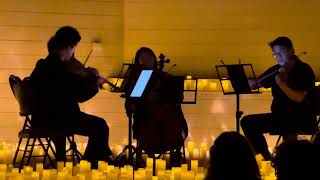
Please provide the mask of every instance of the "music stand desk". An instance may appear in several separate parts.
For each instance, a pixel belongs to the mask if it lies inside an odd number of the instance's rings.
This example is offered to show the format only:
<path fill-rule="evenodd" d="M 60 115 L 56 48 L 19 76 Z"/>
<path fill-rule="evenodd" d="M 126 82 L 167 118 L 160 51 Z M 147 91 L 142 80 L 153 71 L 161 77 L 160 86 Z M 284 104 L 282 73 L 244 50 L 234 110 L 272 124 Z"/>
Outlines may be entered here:
<path fill-rule="evenodd" d="M 260 93 L 259 88 L 256 90 L 251 90 L 246 73 L 244 67 L 249 67 L 250 70 L 251 68 L 251 73 L 253 74 L 253 78 L 256 82 L 257 80 L 253 68 L 251 64 L 231 64 L 227 65 L 219 65 L 215 66 L 216 68 L 217 73 L 222 89 L 224 95 L 236 95 L 236 131 L 240 133 L 240 119 L 243 113 L 240 109 L 240 94 L 256 94 Z M 222 81 L 226 81 L 226 79 L 230 81 L 234 91 L 226 91 L 223 86 Z M 225 68 L 227 72 L 228 76 L 226 77 L 222 77 L 221 70 L 223 68 Z"/>

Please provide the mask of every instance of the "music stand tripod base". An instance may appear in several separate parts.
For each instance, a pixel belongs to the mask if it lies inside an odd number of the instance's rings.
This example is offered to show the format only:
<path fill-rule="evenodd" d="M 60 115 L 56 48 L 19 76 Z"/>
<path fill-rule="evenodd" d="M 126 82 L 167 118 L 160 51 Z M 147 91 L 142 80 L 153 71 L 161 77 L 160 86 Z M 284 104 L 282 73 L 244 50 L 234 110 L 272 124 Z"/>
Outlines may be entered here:
<path fill-rule="evenodd" d="M 126 103 L 132 104 L 139 103 L 143 99 L 145 92 L 145 90 L 153 73 L 153 70 L 142 70 L 134 87 L 130 94 L 126 98 Z M 133 166 L 133 160 L 134 154 L 139 155 L 137 154 L 137 150 L 132 144 L 132 120 L 133 112 L 129 111 L 127 111 L 128 121 L 128 127 L 129 131 L 128 136 L 128 145 L 126 145 L 122 152 L 115 158 L 115 162 L 117 162 L 120 158 L 124 156 L 127 149 L 129 151 L 128 156 L 128 158 L 126 164 L 128 164 Z"/>

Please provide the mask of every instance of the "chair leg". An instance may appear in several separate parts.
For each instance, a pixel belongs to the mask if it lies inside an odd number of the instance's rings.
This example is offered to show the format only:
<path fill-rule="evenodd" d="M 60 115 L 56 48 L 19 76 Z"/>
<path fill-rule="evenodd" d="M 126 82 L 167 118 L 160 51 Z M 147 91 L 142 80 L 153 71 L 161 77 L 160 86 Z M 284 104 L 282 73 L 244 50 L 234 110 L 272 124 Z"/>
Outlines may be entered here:
<path fill-rule="evenodd" d="M 46 154 L 49 154 L 49 150 L 51 141 L 50 138 L 45 138 L 45 139 L 47 143 L 47 148 L 46 146 L 44 150 L 43 165 L 45 166 L 47 158 Z"/>
<path fill-rule="evenodd" d="M 20 147 L 22 142 L 22 138 L 19 138 L 18 146 L 17 146 L 13 160 L 12 164 L 14 165 L 12 166 L 15 166 L 17 159 L 18 154 L 20 150 Z"/>
<path fill-rule="evenodd" d="M 49 147 L 48 151 L 48 153 L 50 149 L 51 151 L 52 152 L 54 157 L 56 157 L 56 152 L 53 147 L 51 141 L 52 143 L 52 139 L 50 138 L 45 138 L 48 144 L 48 149 Z"/>
<path fill-rule="evenodd" d="M 46 148 L 44 144 L 41 139 L 42 138 L 38 138 L 38 140 L 40 144 L 44 151 L 45 155 L 43 156 L 47 156 L 49 160 L 49 167 L 50 165 L 54 168 L 56 168 L 56 167 L 53 160 L 52 159 L 49 154 L 48 151 L 45 151 Z M 48 146 L 52 146 L 49 144 L 48 142 Z"/>
<path fill-rule="evenodd" d="M 75 166 L 78 160 L 78 163 L 82 158 L 82 156 L 80 152 L 78 151 L 77 146 L 77 145 L 74 139 L 74 135 L 72 135 L 70 139 L 70 136 L 67 137 L 68 141 L 69 141 L 70 147 L 67 151 L 67 152 L 70 151 L 71 151 L 72 161 Z"/>
<path fill-rule="evenodd" d="M 282 135 L 279 135 L 278 140 L 277 138 L 276 146 L 279 145 L 280 141 L 282 137 Z"/>
<path fill-rule="evenodd" d="M 19 166 L 19 171 L 21 171 L 21 169 L 22 169 L 24 165 L 24 161 L 26 154 L 26 153 L 28 150 L 28 146 L 30 139 L 31 138 L 27 138 L 25 146 L 21 160 Z"/>
<path fill-rule="evenodd" d="M 69 143 L 70 148 L 69 146 L 69 148 L 66 152 L 67 154 L 70 150 L 71 152 L 71 159 L 73 163 L 74 166 L 76 164 L 75 159 L 76 153 L 74 147 L 75 149 L 74 145 L 75 147 L 74 142 L 74 136 L 71 136 L 71 139 L 70 136 L 67 136 L 67 139 Z"/>
<path fill-rule="evenodd" d="M 30 149 L 29 154 L 27 158 L 27 164 L 29 167 L 31 159 L 35 144 L 36 140 L 36 138 L 33 138 L 33 140 L 31 146 L 31 151 Z"/>

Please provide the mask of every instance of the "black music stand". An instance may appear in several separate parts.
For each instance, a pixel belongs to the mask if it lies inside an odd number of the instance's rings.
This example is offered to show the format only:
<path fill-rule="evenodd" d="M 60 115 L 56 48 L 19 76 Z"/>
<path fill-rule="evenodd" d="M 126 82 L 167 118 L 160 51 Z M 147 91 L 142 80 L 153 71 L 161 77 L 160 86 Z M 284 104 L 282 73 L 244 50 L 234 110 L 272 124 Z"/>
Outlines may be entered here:
<path fill-rule="evenodd" d="M 143 97 L 145 93 L 145 90 L 148 84 L 149 84 L 149 79 L 150 81 L 153 71 L 154 70 L 142 70 L 136 83 L 133 89 L 129 94 L 130 94 L 126 99 L 130 105 L 131 104 L 137 103 L 141 101 L 142 101 Z M 115 161 L 119 160 L 120 157 L 124 155 L 126 150 L 128 150 L 129 151 L 128 156 L 128 163 L 129 165 L 133 165 L 133 156 L 136 150 L 136 149 L 132 144 L 132 117 L 134 112 L 127 112 L 128 120 L 128 145 L 126 145 L 122 151 L 115 159 Z"/>
<path fill-rule="evenodd" d="M 218 77 L 223 91 L 224 95 L 231 95 L 235 94 L 236 96 L 236 129 L 238 133 L 240 130 L 240 119 L 243 113 L 240 109 L 240 94 L 253 94 L 260 93 L 259 88 L 256 90 L 251 90 L 248 80 L 248 78 L 245 69 L 247 69 L 251 70 L 251 76 L 253 76 L 249 79 L 254 79 L 257 83 L 257 79 L 254 72 L 253 68 L 251 64 L 233 64 L 227 65 L 223 64 L 225 65 L 217 65 L 216 68 Z M 233 90 L 229 91 L 227 91 L 223 85 L 223 81 L 227 82 L 230 81 L 232 86 Z"/>

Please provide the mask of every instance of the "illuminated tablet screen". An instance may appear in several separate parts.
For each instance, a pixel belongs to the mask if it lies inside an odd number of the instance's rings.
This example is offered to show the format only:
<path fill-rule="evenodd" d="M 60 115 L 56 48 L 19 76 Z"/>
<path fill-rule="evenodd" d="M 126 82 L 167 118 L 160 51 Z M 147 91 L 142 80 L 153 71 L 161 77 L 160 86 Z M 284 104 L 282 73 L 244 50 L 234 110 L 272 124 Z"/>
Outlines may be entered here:
<path fill-rule="evenodd" d="M 130 93 L 130 97 L 141 97 L 145 89 L 147 84 L 150 79 L 151 75 L 153 71 L 154 70 L 142 70 L 142 71 L 134 88 L 131 94 Z"/>

